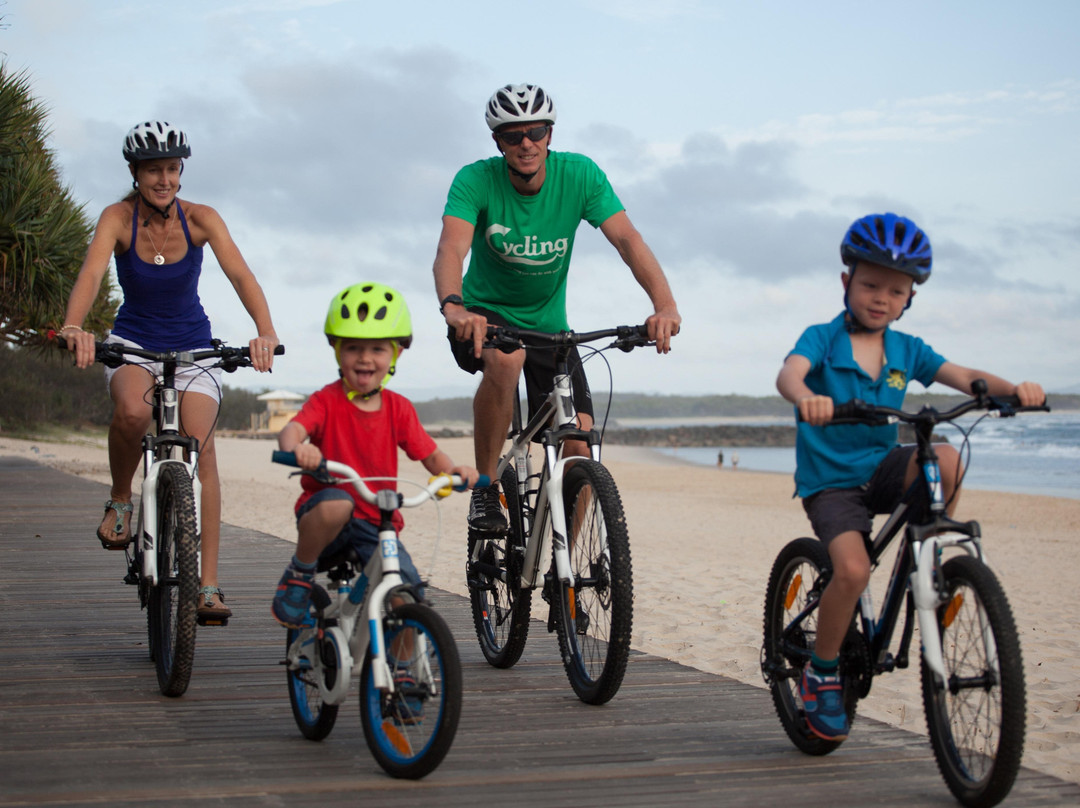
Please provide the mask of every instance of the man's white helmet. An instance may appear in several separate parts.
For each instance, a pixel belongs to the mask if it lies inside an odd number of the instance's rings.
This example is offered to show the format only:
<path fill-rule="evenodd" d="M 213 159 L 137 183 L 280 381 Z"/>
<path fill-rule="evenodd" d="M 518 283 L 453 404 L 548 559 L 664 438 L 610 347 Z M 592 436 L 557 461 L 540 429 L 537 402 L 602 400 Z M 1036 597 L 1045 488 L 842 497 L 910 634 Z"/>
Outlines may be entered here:
<path fill-rule="evenodd" d="M 546 122 L 553 125 L 556 120 L 556 110 L 551 98 L 539 85 L 525 84 L 501 86 L 493 95 L 486 106 L 486 121 L 492 132 L 505 125 L 533 122 Z"/>

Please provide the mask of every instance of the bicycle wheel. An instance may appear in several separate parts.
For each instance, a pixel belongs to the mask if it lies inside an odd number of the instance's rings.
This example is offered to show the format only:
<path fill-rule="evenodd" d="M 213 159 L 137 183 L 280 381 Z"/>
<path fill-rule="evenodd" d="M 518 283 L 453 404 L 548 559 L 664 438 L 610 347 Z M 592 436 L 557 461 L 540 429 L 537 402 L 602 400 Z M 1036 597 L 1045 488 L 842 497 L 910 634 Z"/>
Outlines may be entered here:
<path fill-rule="evenodd" d="M 157 586 L 151 587 L 148 602 L 148 620 L 153 636 L 152 648 L 160 691 L 166 696 L 180 696 L 186 691 L 192 670 L 195 644 L 197 599 L 199 588 L 198 559 L 198 537 L 196 531 L 195 504 L 191 480 L 185 467 L 176 463 L 166 463 L 161 466 L 157 484 L 157 548 L 159 581 Z"/>
<path fill-rule="evenodd" d="M 939 686 L 924 660 L 921 666 L 923 697 L 929 734 L 937 764 L 952 794 L 966 806 L 993 806 L 1009 793 L 1020 766 L 1025 732 L 1026 699 L 1020 645 L 1010 606 L 996 577 L 984 564 L 969 556 L 952 558 L 943 565 L 943 576 L 948 599 L 936 610 L 946 673 L 945 686 Z"/>
<path fill-rule="evenodd" d="M 450 630 L 438 614 L 424 604 L 406 604 L 394 609 L 383 621 L 387 655 L 395 685 L 393 693 L 381 692 L 374 684 L 370 655 L 363 665 L 360 687 L 360 709 L 365 738 L 378 764 L 393 777 L 412 779 L 424 777 L 438 766 L 449 750 L 455 736 L 461 710 L 462 676 L 459 656 Z"/>
<path fill-rule="evenodd" d="M 474 626 L 483 655 L 492 666 L 508 669 L 519 660 L 527 640 L 531 608 L 532 590 L 520 586 L 525 540 L 522 507 L 518 494 L 516 474 L 508 467 L 502 475 L 502 495 L 508 530 L 505 536 L 492 536 L 469 530 L 469 558 L 467 575 Z"/>
<path fill-rule="evenodd" d="M 335 724 L 339 706 L 324 703 L 320 694 L 319 681 L 321 676 L 326 687 L 332 687 L 341 673 L 340 654 L 329 634 L 322 641 L 318 638 L 316 629 L 305 628 L 301 629 L 288 629 L 286 640 L 287 681 L 290 703 L 294 719 L 303 736 L 309 740 L 318 741 L 328 736 Z M 300 647 L 294 651 L 293 644 L 300 640 Z"/>
<path fill-rule="evenodd" d="M 571 565 L 575 586 L 571 587 L 552 579 L 557 595 L 553 603 L 556 628 L 563 661 L 571 686 L 582 701 L 592 704 L 605 704 L 618 691 L 626 670 L 632 633 L 633 589 L 630 550 L 624 513 L 616 486 L 607 469 L 595 461 L 582 459 L 569 466 L 564 481 L 564 499 Z"/>
<path fill-rule="evenodd" d="M 785 732 L 799 750 L 812 755 L 825 755 L 835 750 L 843 742 L 823 740 L 810 731 L 799 694 L 799 681 L 804 667 L 811 657 L 816 637 L 817 619 L 816 607 L 796 624 L 792 622 L 810 604 L 818 600 L 828 580 L 831 570 L 828 554 L 823 544 L 815 539 L 801 538 L 791 542 L 782 549 L 773 565 L 767 587 L 764 611 L 764 634 L 761 665 L 764 678 L 769 686 L 776 711 Z M 856 699 L 845 677 L 845 702 L 848 708 L 849 720 L 854 720 Z"/>

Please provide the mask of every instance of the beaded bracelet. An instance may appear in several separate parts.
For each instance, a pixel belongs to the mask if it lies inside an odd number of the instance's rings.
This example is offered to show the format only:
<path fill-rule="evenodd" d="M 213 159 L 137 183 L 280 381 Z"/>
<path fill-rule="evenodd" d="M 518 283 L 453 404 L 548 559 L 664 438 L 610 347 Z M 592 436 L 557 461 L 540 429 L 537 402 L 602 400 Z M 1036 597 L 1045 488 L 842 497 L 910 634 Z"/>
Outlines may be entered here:
<path fill-rule="evenodd" d="M 58 333 L 62 333 L 69 329 L 74 329 L 80 332 L 84 332 L 84 329 L 80 326 L 72 324 L 65 324 L 59 331 Z"/>

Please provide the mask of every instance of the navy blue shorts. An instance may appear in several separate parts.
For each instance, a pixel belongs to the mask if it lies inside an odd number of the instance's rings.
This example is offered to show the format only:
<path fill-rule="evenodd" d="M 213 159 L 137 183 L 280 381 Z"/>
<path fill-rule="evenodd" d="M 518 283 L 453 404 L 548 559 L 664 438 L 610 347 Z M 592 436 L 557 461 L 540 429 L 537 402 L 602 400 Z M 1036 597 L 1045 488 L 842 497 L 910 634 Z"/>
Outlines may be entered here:
<path fill-rule="evenodd" d="M 333 541 L 321 552 L 319 562 L 331 558 L 351 544 L 355 549 L 363 565 L 366 565 L 379 546 L 377 526 L 365 520 L 352 517 Z M 326 488 L 314 494 L 297 512 L 297 522 L 305 514 L 318 504 L 333 500 L 354 500 L 348 492 L 339 488 Z M 404 580 L 416 586 L 419 599 L 424 597 L 420 577 L 416 567 L 404 546 L 399 540 L 398 549 L 401 574 Z"/>
<path fill-rule="evenodd" d="M 811 522 L 815 535 L 827 545 L 833 539 L 844 532 L 857 531 L 868 538 L 872 529 L 872 517 L 876 514 L 891 513 L 899 503 L 905 491 L 904 480 L 910 460 L 917 448 L 914 444 L 894 448 L 879 465 L 870 480 L 862 486 L 844 489 L 836 488 L 825 489 L 804 499 L 803 506 Z"/>

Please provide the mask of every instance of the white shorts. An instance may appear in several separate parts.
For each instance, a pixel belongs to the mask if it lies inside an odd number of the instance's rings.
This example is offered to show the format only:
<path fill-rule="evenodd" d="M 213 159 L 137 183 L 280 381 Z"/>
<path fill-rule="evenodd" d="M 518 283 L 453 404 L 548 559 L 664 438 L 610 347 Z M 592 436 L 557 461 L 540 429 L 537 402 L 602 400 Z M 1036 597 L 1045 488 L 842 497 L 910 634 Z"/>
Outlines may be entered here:
<path fill-rule="evenodd" d="M 200 393 L 208 396 L 221 403 L 221 369 L 209 367 L 219 360 L 212 358 L 199 361 L 194 365 L 178 366 L 175 375 L 175 382 L 177 390 L 182 393 L 191 392 Z M 153 375 L 155 379 L 160 379 L 163 372 L 163 364 L 131 357 L 141 367 Z M 129 347 L 142 348 L 137 343 L 111 334 L 104 342 L 109 343 L 118 343 Z M 112 368 L 105 366 L 106 389 L 110 390 L 112 377 L 119 368 Z"/>

